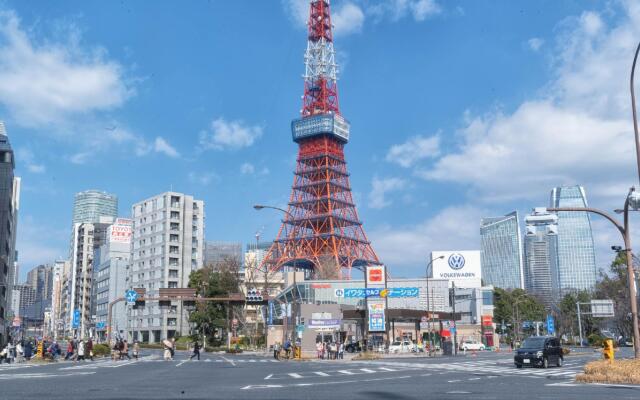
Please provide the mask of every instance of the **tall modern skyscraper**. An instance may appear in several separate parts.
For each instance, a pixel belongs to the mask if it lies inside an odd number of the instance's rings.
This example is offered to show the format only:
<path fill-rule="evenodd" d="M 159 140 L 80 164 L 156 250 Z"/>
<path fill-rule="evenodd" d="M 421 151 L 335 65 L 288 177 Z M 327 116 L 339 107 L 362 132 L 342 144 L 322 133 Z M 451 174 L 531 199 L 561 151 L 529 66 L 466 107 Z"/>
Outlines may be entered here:
<path fill-rule="evenodd" d="M 550 304 L 558 300 L 559 292 L 558 253 L 558 216 L 539 209 L 534 209 L 533 213 L 525 217 L 526 224 L 524 242 L 525 268 L 525 287 L 528 292 L 539 297 L 545 304 Z"/>
<path fill-rule="evenodd" d="M 482 218 L 480 227 L 481 247 L 482 278 L 485 285 L 492 285 L 505 289 L 524 288 L 524 283 L 520 229 L 517 211 L 515 211 L 504 216 Z"/>
<path fill-rule="evenodd" d="M 188 288 L 190 273 L 203 267 L 204 237 L 204 202 L 182 193 L 167 192 L 137 203 L 132 206 L 133 229 L 128 286 L 135 288 L 146 288 L 148 297 L 158 296 L 160 288 Z M 158 302 L 147 301 L 144 309 L 131 310 L 128 316 L 128 330 L 131 334 L 130 339 L 148 342 L 156 342 L 179 334 L 184 336 L 190 334 L 190 327 L 188 321 L 188 314 L 180 302 L 174 302 L 167 308 L 159 306 Z"/>
<path fill-rule="evenodd" d="M 558 262 L 560 295 L 573 290 L 591 290 L 595 287 L 597 274 L 594 245 L 589 214 L 585 212 L 558 212 Z M 551 193 L 551 207 L 587 207 L 587 201 L 584 187 L 577 186 L 563 186 L 554 188 Z"/>
<path fill-rule="evenodd" d="M 17 260 L 17 253 L 15 248 L 17 228 L 17 215 L 19 207 L 20 179 L 14 176 L 15 163 L 14 154 L 3 124 L 0 120 L 0 347 L 5 345 L 12 322 L 9 316 L 12 303 L 11 299 L 15 282 L 15 271 Z"/>
<path fill-rule="evenodd" d="M 113 220 L 117 217 L 118 209 L 118 201 L 117 196 L 102 191 L 94 190 L 88 190 L 74 194 L 73 223 L 100 223 L 102 217 L 109 217 Z"/>

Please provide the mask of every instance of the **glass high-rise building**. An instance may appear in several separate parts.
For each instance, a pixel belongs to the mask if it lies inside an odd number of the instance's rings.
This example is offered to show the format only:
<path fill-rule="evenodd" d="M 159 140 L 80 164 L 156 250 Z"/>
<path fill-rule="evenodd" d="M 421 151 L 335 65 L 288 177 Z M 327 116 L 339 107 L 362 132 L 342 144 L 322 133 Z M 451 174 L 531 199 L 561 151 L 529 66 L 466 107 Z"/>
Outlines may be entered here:
<path fill-rule="evenodd" d="M 591 290 L 595 287 L 597 274 L 593 239 L 590 218 L 588 212 L 558 212 L 558 274 L 560 295 L 575 290 Z M 551 193 L 551 207 L 587 207 L 587 201 L 584 187 L 577 186 L 563 186 L 554 188 Z"/>
<path fill-rule="evenodd" d="M 496 217 L 482 218 L 480 227 L 481 247 L 482 278 L 485 285 L 492 285 L 505 289 L 524 288 L 521 239 L 518 215 L 515 211 L 504 216 Z"/>
<path fill-rule="evenodd" d="M 112 221 L 117 217 L 118 205 L 118 200 L 116 195 L 110 194 L 102 191 L 94 190 L 88 190 L 75 194 L 73 214 L 73 223 L 97 223 L 104 222 L 100 217 L 110 217 Z"/>
<path fill-rule="evenodd" d="M 528 292 L 536 296 L 546 304 L 551 304 L 558 300 L 559 286 L 558 263 L 558 253 L 557 249 L 558 243 L 558 216 L 536 208 L 533 213 L 525 217 L 524 255 L 525 273 L 525 287 Z"/>

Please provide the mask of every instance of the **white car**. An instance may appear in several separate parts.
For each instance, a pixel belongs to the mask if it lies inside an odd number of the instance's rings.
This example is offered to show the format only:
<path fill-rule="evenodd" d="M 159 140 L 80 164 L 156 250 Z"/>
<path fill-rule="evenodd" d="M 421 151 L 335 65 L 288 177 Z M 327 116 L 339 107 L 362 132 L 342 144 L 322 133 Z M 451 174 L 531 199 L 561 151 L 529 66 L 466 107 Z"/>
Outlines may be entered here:
<path fill-rule="evenodd" d="M 460 347 L 460 350 L 467 351 L 481 351 L 485 350 L 485 348 L 484 344 L 475 341 L 469 340 L 462 342 L 459 347 Z"/>
<path fill-rule="evenodd" d="M 411 351 L 413 347 L 413 343 L 409 341 L 394 341 L 389 347 L 389 353 L 404 353 L 411 352 Z"/>

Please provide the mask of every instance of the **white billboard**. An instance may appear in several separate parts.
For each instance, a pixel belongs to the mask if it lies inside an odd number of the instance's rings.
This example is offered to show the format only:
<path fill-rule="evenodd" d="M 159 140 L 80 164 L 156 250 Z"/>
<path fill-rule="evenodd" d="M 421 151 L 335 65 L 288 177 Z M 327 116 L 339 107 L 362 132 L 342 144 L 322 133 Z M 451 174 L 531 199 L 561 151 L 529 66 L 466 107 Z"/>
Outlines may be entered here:
<path fill-rule="evenodd" d="M 108 238 L 111 243 L 130 243 L 132 234 L 132 226 L 133 222 L 131 219 L 117 218 L 115 223 L 108 227 L 107 232 Z"/>
<path fill-rule="evenodd" d="M 435 251 L 430 254 L 433 261 L 430 276 L 435 279 L 448 279 L 450 288 L 454 282 L 458 288 L 481 288 L 481 251 Z"/>

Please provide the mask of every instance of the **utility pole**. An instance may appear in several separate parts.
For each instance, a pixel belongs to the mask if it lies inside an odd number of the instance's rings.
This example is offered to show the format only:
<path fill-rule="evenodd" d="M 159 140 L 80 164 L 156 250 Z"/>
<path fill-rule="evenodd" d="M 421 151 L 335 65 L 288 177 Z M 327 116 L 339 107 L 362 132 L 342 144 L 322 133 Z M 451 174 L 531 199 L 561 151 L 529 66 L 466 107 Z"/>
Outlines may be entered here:
<path fill-rule="evenodd" d="M 577 310 L 578 326 L 579 330 L 580 346 L 581 348 L 583 345 L 582 327 L 581 320 L 581 316 L 580 303 L 579 300 L 576 304 L 577 306 Z"/>
<path fill-rule="evenodd" d="M 458 351 L 457 346 L 457 332 L 456 311 L 456 303 L 455 288 L 456 290 L 455 282 L 452 282 L 453 296 L 453 312 L 454 330 L 453 341 L 454 349 L 454 353 L 456 356 Z"/>

